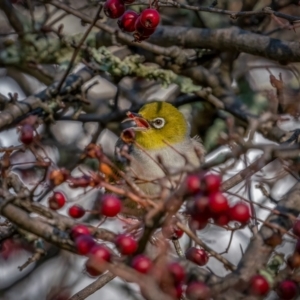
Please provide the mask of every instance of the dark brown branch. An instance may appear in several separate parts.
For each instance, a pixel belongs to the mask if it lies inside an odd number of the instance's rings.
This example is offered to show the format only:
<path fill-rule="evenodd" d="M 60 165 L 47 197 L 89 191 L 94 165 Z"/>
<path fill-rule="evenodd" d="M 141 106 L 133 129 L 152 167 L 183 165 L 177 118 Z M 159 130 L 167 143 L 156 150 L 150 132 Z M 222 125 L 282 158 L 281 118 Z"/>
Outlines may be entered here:
<path fill-rule="evenodd" d="M 274 60 L 283 63 L 300 61 L 300 50 L 298 46 L 298 42 L 291 42 L 272 38 L 244 30 L 237 27 L 233 27 L 224 29 L 206 29 L 166 26 L 161 26 L 154 33 L 149 40 L 149 42 L 167 47 L 172 45 L 176 45 L 188 48 L 210 48 L 221 51 L 237 51 L 259 56 Z"/>
<path fill-rule="evenodd" d="M 16 199 L 15 204 L 22 208 L 23 208 L 30 212 L 39 214 L 45 217 L 49 217 L 52 222 L 60 229 L 65 231 L 74 226 L 76 223 L 73 219 L 69 218 L 54 211 L 47 209 L 47 207 L 35 202 L 31 203 L 23 201 L 19 201 L 17 200 Z M 115 240 L 115 234 L 108 230 L 101 228 L 96 228 L 86 224 L 89 228 L 90 226 L 93 231 L 96 238 L 112 242 L 113 241 Z"/>
<path fill-rule="evenodd" d="M 6 0 L 1 0 L 0 3 L 0 8 L 5 14 L 10 24 L 16 32 L 20 35 L 24 34 L 23 33 L 23 27 L 22 23 L 19 18 L 16 11 L 11 2 L 12 1 Z"/>
<path fill-rule="evenodd" d="M 29 113 L 35 110 L 39 110 L 40 113 L 43 113 L 43 109 L 47 108 L 47 101 L 51 100 L 55 95 L 57 85 L 57 81 L 44 90 L 34 95 L 27 97 L 26 99 L 15 104 L 10 105 L 4 110 L 0 113 L 0 129 L 8 128 L 7 127 L 20 121 L 20 118 Z M 82 85 L 93 77 L 93 72 L 87 68 L 83 68 L 75 74 L 71 74 L 59 93 L 62 98 L 62 100 L 70 94 L 76 91 L 80 91 Z M 55 109 L 59 109 L 58 104 Z"/>
<path fill-rule="evenodd" d="M 246 168 L 227 180 L 222 183 L 222 191 L 226 191 L 237 185 L 253 175 L 267 165 L 276 159 L 276 157 L 270 150 L 270 148 L 267 152 L 265 148 L 265 152 L 262 156 L 252 163 Z M 285 136 L 286 140 L 281 144 L 284 145 L 292 145 L 296 143 L 299 143 L 298 138 L 299 140 L 299 130 L 295 130 L 295 131 L 291 133 L 287 133 L 291 136 L 287 140 L 288 136 Z"/>
<path fill-rule="evenodd" d="M 292 23 L 295 22 L 300 21 L 300 17 L 290 15 L 279 12 L 273 10 L 269 7 L 267 7 L 259 11 L 233 11 L 212 7 L 195 6 L 183 4 L 173 1 L 160 1 L 159 4 L 160 7 L 175 7 L 194 11 L 198 11 L 212 13 L 227 15 L 234 19 L 245 17 L 254 16 L 268 16 L 275 15 L 275 16 L 286 20 Z M 146 4 L 147 6 L 147 2 L 142 1 L 139 3 Z"/>
<path fill-rule="evenodd" d="M 109 271 L 115 275 L 126 280 L 130 282 L 134 282 L 138 284 L 141 290 L 143 297 L 148 300 L 171 300 L 174 298 L 162 291 L 159 287 L 153 276 L 139 273 L 132 268 L 127 266 L 123 264 L 109 264 Z"/>
<path fill-rule="evenodd" d="M 234 265 L 221 255 L 219 254 L 204 243 L 201 239 L 197 237 L 197 235 L 193 233 L 190 229 L 184 226 L 180 223 L 178 222 L 176 225 L 182 230 L 192 239 L 199 245 L 208 252 L 215 258 L 225 265 L 225 267 L 232 271 L 233 271 L 237 268 Z"/>
<path fill-rule="evenodd" d="M 14 224 L 21 227 L 21 228 L 47 240 L 55 245 L 59 245 L 63 248 L 71 251 L 74 251 L 73 244 L 69 239 L 66 231 L 75 225 L 77 223 L 72 219 L 59 214 L 38 203 L 26 201 L 24 198 L 30 195 L 28 190 L 24 186 L 17 175 L 11 173 L 8 178 L 9 185 L 12 186 L 17 193 L 16 198 L 12 200 L 14 204 L 9 203 L 1 197 L 0 200 L 0 206 L 2 210 L 1 214 Z M 105 229 L 97 228 L 87 225 L 93 229 L 95 237 L 104 240 L 112 242 L 115 238 L 115 234 Z M 27 212 L 35 213 L 41 216 L 43 218 L 38 218 L 30 217 Z M 18 217 L 18 212 L 21 215 Z M 65 244 L 67 244 L 66 248 L 65 248 Z"/>
<path fill-rule="evenodd" d="M 263 225 L 258 234 L 255 235 L 238 266 L 238 271 L 241 281 L 248 282 L 251 276 L 255 274 L 257 270 L 264 268 L 270 257 L 275 247 L 282 242 L 282 237 L 279 231 L 274 228 L 270 228 L 270 226 Z M 290 214 L 296 217 L 300 214 L 300 185 L 298 182 L 286 196 L 278 204 L 274 209 L 283 214 L 277 215 L 272 214 L 267 218 L 266 222 L 278 226 L 287 231 L 291 228 L 293 224 L 290 218 L 286 217 L 285 214 Z"/>
<path fill-rule="evenodd" d="M 83 289 L 72 296 L 69 300 L 81 300 L 85 299 L 100 289 L 109 282 L 116 277 L 113 274 L 109 272 L 100 277 L 92 283 L 87 286 Z"/>
<path fill-rule="evenodd" d="M 147 42 L 137 43 L 133 43 L 131 36 L 101 22 L 98 22 L 94 25 L 105 32 L 100 32 L 97 38 L 98 46 L 102 45 L 107 46 L 112 44 L 111 34 L 116 35 L 116 39 L 124 44 L 136 46 L 156 54 L 174 57 L 179 54 L 178 50 L 178 46 L 182 46 L 189 49 L 196 48 L 210 48 L 222 51 L 238 51 L 263 57 L 278 61 L 283 63 L 300 61 L 300 50 L 297 42 L 290 42 L 272 38 L 254 33 L 234 27 L 223 29 L 205 29 L 170 26 L 160 26 L 150 38 Z M 52 0 L 51 4 L 79 18 L 87 23 L 92 23 L 93 19 L 86 15 L 56 0 Z"/>
<path fill-rule="evenodd" d="M 139 44 L 133 42 L 133 39 L 131 35 L 123 33 L 122 31 L 119 31 L 112 27 L 104 23 L 98 21 L 94 26 L 108 33 L 107 39 L 109 44 L 111 44 L 112 40 L 111 38 L 113 34 L 118 40 L 120 39 L 123 43 L 134 46 L 138 46 L 144 49 L 160 55 L 172 56 L 172 52 L 179 47 L 174 47 L 174 46 L 169 49 L 155 45 L 145 42 Z M 91 24 L 94 20 L 88 16 L 69 6 L 64 4 L 61 2 L 56 0 L 52 0 L 51 3 L 52 5 L 65 11 L 72 15 L 77 17 L 86 23 Z M 100 36 L 98 40 L 97 38 L 97 43 L 102 43 Z"/>
<path fill-rule="evenodd" d="M 73 52 L 69 65 L 57 87 L 57 92 L 59 93 L 61 88 L 73 66 L 74 66 L 74 62 L 78 54 L 81 49 L 81 47 L 91 31 L 98 19 L 102 9 L 102 4 L 100 4 L 93 21 L 88 28 L 84 34 L 76 47 L 75 51 Z"/>
<path fill-rule="evenodd" d="M 71 251 L 76 253 L 73 242 L 67 238 L 60 237 L 61 232 L 45 222 L 40 219 L 31 217 L 23 210 L 11 204 L 7 204 L 2 210 L 1 214 L 15 224 L 23 229 L 43 238 L 47 241 L 63 249 Z M 3 198 L 0 198 L 0 205 L 4 203 Z"/>

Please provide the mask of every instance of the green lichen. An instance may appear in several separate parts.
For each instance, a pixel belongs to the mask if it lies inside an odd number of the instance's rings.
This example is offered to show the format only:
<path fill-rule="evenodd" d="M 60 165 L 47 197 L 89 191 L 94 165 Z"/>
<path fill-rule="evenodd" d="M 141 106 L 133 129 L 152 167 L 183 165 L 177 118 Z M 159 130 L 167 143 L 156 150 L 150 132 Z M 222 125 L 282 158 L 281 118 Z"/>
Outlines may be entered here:
<path fill-rule="evenodd" d="M 270 286 L 273 286 L 274 284 L 274 279 L 277 275 L 279 273 L 280 269 L 284 263 L 284 255 L 282 254 L 275 254 L 267 265 L 265 269 L 263 269 L 259 270 L 259 274 L 265 277 L 268 282 L 269 282 Z"/>
<path fill-rule="evenodd" d="M 183 93 L 192 93 L 200 90 L 202 87 L 195 85 L 191 79 L 187 77 L 179 75 L 170 70 L 166 70 L 162 69 L 155 65 L 149 64 L 148 65 L 143 63 L 144 61 L 143 57 L 136 55 L 129 56 L 122 60 L 115 56 L 105 47 L 102 47 L 98 49 L 92 49 L 91 54 L 94 62 L 98 70 L 107 72 L 115 77 L 134 76 L 139 77 L 146 78 L 150 80 L 156 80 L 160 81 L 163 87 L 168 87 L 172 83 L 177 84 Z"/>
<path fill-rule="evenodd" d="M 113 77 L 120 78 L 127 76 L 141 77 L 146 79 L 159 81 L 163 87 L 167 87 L 172 83 L 177 84 L 183 93 L 191 93 L 201 90 L 200 86 L 194 84 L 190 78 L 179 75 L 170 70 L 165 70 L 153 64 L 145 63 L 144 58 L 138 55 L 129 56 L 122 60 L 112 54 L 106 47 L 96 48 L 96 33 L 90 33 L 83 43 L 82 48 L 78 53 L 73 63 L 74 66 L 81 61 L 88 52 L 91 57 L 91 61 L 95 64 L 97 70 L 110 73 Z M 0 63 L 4 65 L 25 66 L 29 63 L 33 62 L 43 64 L 58 64 L 62 70 L 67 68 L 71 60 L 76 47 L 81 43 L 82 33 L 68 37 L 60 38 L 52 38 L 39 36 L 35 34 L 25 34 L 21 40 L 7 44 L 4 50 L 0 51 Z"/>

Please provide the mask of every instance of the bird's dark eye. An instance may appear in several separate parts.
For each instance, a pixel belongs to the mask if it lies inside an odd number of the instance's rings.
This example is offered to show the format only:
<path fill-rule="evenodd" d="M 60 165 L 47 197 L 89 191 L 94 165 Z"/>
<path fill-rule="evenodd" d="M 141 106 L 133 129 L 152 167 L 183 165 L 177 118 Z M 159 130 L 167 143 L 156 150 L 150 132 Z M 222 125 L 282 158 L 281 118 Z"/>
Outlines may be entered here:
<path fill-rule="evenodd" d="M 159 128 L 158 129 L 163 127 L 165 124 L 165 120 L 162 118 L 157 118 L 153 120 L 152 124 L 155 128 Z"/>

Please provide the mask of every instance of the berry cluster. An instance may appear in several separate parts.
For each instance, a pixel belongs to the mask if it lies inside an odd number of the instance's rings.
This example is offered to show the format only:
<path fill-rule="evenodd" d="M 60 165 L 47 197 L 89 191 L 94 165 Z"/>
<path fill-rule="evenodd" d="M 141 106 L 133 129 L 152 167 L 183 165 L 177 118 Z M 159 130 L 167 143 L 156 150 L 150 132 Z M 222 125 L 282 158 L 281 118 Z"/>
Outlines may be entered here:
<path fill-rule="evenodd" d="M 293 281 L 288 279 L 280 282 L 275 286 L 275 290 L 277 293 L 280 299 L 287 300 L 291 300 L 295 298 L 299 291 L 297 284 Z M 260 275 L 254 275 L 250 281 L 250 285 L 249 290 L 251 294 L 259 296 L 264 296 L 268 294 L 271 288 L 268 280 L 264 276 Z M 298 238 L 295 249 L 294 253 L 288 258 L 287 262 L 288 266 L 292 269 L 298 268 L 300 265 L 300 220 L 298 220 L 294 223 L 292 231 Z"/>
<path fill-rule="evenodd" d="M 90 229 L 84 225 L 79 224 L 74 226 L 71 230 L 70 235 L 71 239 L 73 239 L 75 243 L 78 254 L 83 255 L 88 255 L 89 259 L 86 262 L 86 272 L 92 276 L 98 276 L 102 274 L 105 270 L 105 262 L 110 262 L 112 255 L 110 249 L 103 245 L 97 244 L 93 237 L 92 237 Z"/>
<path fill-rule="evenodd" d="M 93 237 L 89 228 L 82 224 L 77 224 L 71 229 L 70 236 L 72 240 L 74 240 L 78 254 L 82 255 L 86 255 L 89 257 L 86 263 L 86 270 L 89 275 L 94 276 L 98 276 L 102 274 L 106 269 L 105 262 L 111 262 L 112 258 L 112 253 L 110 249 L 103 245 L 98 244 Z M 138 245 L 136 240 L 130 235 L 121 234 L 117 236 L 115 240 L 115 244 L 117 248 L 122 255 L 131 255 L 135 253 Z M 144 256 L 138 256 L 133 259 L 132 264 L 131 264 L 133 268 L 142 273 L 147 273 L 150 269 L 152 265 L 151 261 L 148 257 Z"/>
<path fill-rule="evenodd" d="M 175 261 L 167 262 L 156 262 L 154 266 L 153 263 L 149 258 L 144 255 L 139 255 L 134 257 L 130 265 L 137 271 L 144 274 L 146 273 L 152 276 L 155 280 L 163 292 L 169 295 L 174 299 L 182 299 L 183 294 L 184 290 L 184 286 L 186 285 L 185 295 L 192 299 L 209 299 L 211 292 L 209 287 L 205 283 L 198 281 L 191 281 L 184 268 L 181 264 Z M 201 298 L 203 294 L 204 298 Z"/>
<path fill-rule="evenodd" d="M 49 208 L 53 210 L 57 210 L 61 208 L 66 204 L 67 200 L 65 194 L 59 191 L 55 191 L 52 196 L 48 198 L 48 202 Z M 70 205 L 68 212 L 69 216 L 75 219 L 78 219 L 84 216 L 85 212 L 85 209 L 81 206 L 76 204 L 71 206 Z"/>
<path fill-rule="evenodd" d="M 210 290 L 208 286 L 202 282 L 198 281 L 190 280 L 187 275 L 182 265 L 177 262 L 170 262 L 166 264 L 164 263 L 157 265 L 152 272 L 153 277 L 155 278 L 160 287 L 162 291 L 170 295 L 174 299 L 182 299 L 184 289 L 184 285 L 187 285 L 185 293 L 188 299 L 209 299 L 210 294 Z M 196 296 L 199 295 L 203 292 L 204 298 Z"/>
<path fill-rule="evenodd" d="M 147 256 L 143 254 L 139 254 L 132 257 L 130 261 L 130 266 L 136 271 L 143 274 L 151 274 L 155 279 L 164 292 L 170 295 L 175 299 L 179 299 L 182 297 L 183 289 L 183 285 L 187 284 L 186 294 L 192 298 L 199 293 L 203 293 L 208 296 L 210 295 L 210 290 L 208 286 L 201 282 L 196 281 L 186 282 L 187 277 L 184 268 L 177 262 L 171 262 L 154 265 L 153 261 Z M 78 254 L 87 256 L 88 258 L 85 264 L 85 269 L 88 274 L 93 277 L 100 276 L 107 268 L 106 263 L 112 262 L 113 258 L 113 254 L 109 248 L 96 242 L 92 235 L 90 228 L 82 224 L 77 224 L 70 230 L 70 237 L 75 243 Z M 116 247 L 122 255 L 133 255 L 136 253 L 138 245 L 137 241 L 130 234 L 121 234 L 116 237 L 114 242 Z M 208 254 L 203 250 L 192 247 L 186 251 L 186 258 L 191 261 L 201 266 L 205 265 L 208 260 Z"/>
<path fill-rule="evenodd" d="M 119 214 L 122 208 L 122 203 L 120 199 L 116 196 L 107 194 L 102 196 L 99 200 L 100 207 L 99 211 L 100 215 L 107 217 L 114 217 Z M 53 210 L 57 210 L 61 208 L 66 204 L 67 200 L 65 194 L 59 191 L 55 191 L 52 196 L 48 198 L 48 202 L 49 208 Z M 78 219 L 84 216 L 86 211 L 81 205 L 75 204 L 69 207 L 68 212 L 69 216 L 75 219 Z"/>
<path fill-rule="evenodd" d="M 285 300 L 291 300 L 295 298 L 295 297 L 298 293 L 298 289 L 297 285 L 294 281 L 290 280 L 284 280 L 280 282 L 279 282 L 275 288 L 276 291 L 280 299 Z M 264 276 L 260 275 L 255 275 L 251 278 L 250 283 L 249 291 L 252 295 L 261 296 L 265 296 L 269 293 L 270 289 L 270 285 L 266 278 Z"/>
<path fill-rule="evenodd" d="M 119 18 L 118 25 L 121 30 L 125 32 L 133 33 L 136 42 L 142 41 L 150 37 L 155 31 L 160 21 L 160 17 L 159 13 L 156 9 L 152 8 L 148 8 L 144 10 L 139 14 L 134 11 L 130 10 L 125 11 L 125 4 L 130 4 L 134 2 L 134 0 L 107 0 L 104 5 L 104 12 L 106 16 L 110 18 L 115 19 Z"/>
<path fill-rule="evenodd" d="M 191 247 L 186 251 L 185 255 L 186 259 L 191 261 L 196 264 L 200 266 L 202 266 L 206 265 L 209 259 L 209 257 L 207 253 L 204 249 L 200 249 L 195 247 Z M 162 227 L 162 233 L 165 238 L 172 240 L 176 240 L 182 237 L 184 233 L 184 231 L 177 227 L 176 224 L 176 218 L 173 218 L 169 224 Z"/>
<path fill-rule="evenodd" d="M 191 216 L 190 226 L 194 229 L 197 230 L 203 229 L 207 224 L 209 219 L 213 219 L 216 224 L 220 226 L 227 225 L 231 221 L 237 221 L 245 225 L 250 220 L 250 209 L 245 203 L 239 202 L 230 207 L 228 200 L 220 190 L 221 184 L 221 177 L 214 174 L 209 174 L 207 175 L 188 175 L 186 182 L 186 187 L 189 194 L 193 196 L 192 200 L 187 203 L 187 211 Z"/>

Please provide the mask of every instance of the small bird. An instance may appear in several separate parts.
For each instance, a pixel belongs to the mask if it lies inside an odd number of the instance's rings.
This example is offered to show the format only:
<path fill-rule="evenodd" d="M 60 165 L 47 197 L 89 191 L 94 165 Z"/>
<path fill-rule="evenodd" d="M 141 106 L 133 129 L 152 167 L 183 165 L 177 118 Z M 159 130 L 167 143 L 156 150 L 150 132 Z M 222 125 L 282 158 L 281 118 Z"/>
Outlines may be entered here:
<path fill-rule="evenodd" d="M 128 118 L 124 121 L 134 121 L 134 126 L 124 130 L 122 134 L 132 135 L 134 142 L 129 145 L 130 162 L 126 173 L 145 194 L 153 196 L 159 196 L 163 186 L 172 190 L 177 188 L 182 181 L 184 176 L 179 171 L 186 167 L 195 168 L 200 166 L 204 159 L 205 151 L 199 137 L 190 138 L 190 126 L 182 113 L 175 107 L 171 104 L 166 102 L 153 102 L 145 104 L 139 111 L 138 114 L 130 112 L 127 113 Z M 122 147 L 124 146 L 124 139 L 120 138 L 116 144 L 116 151 L 117 161 L 121 159 L 120 155 Z"/>

